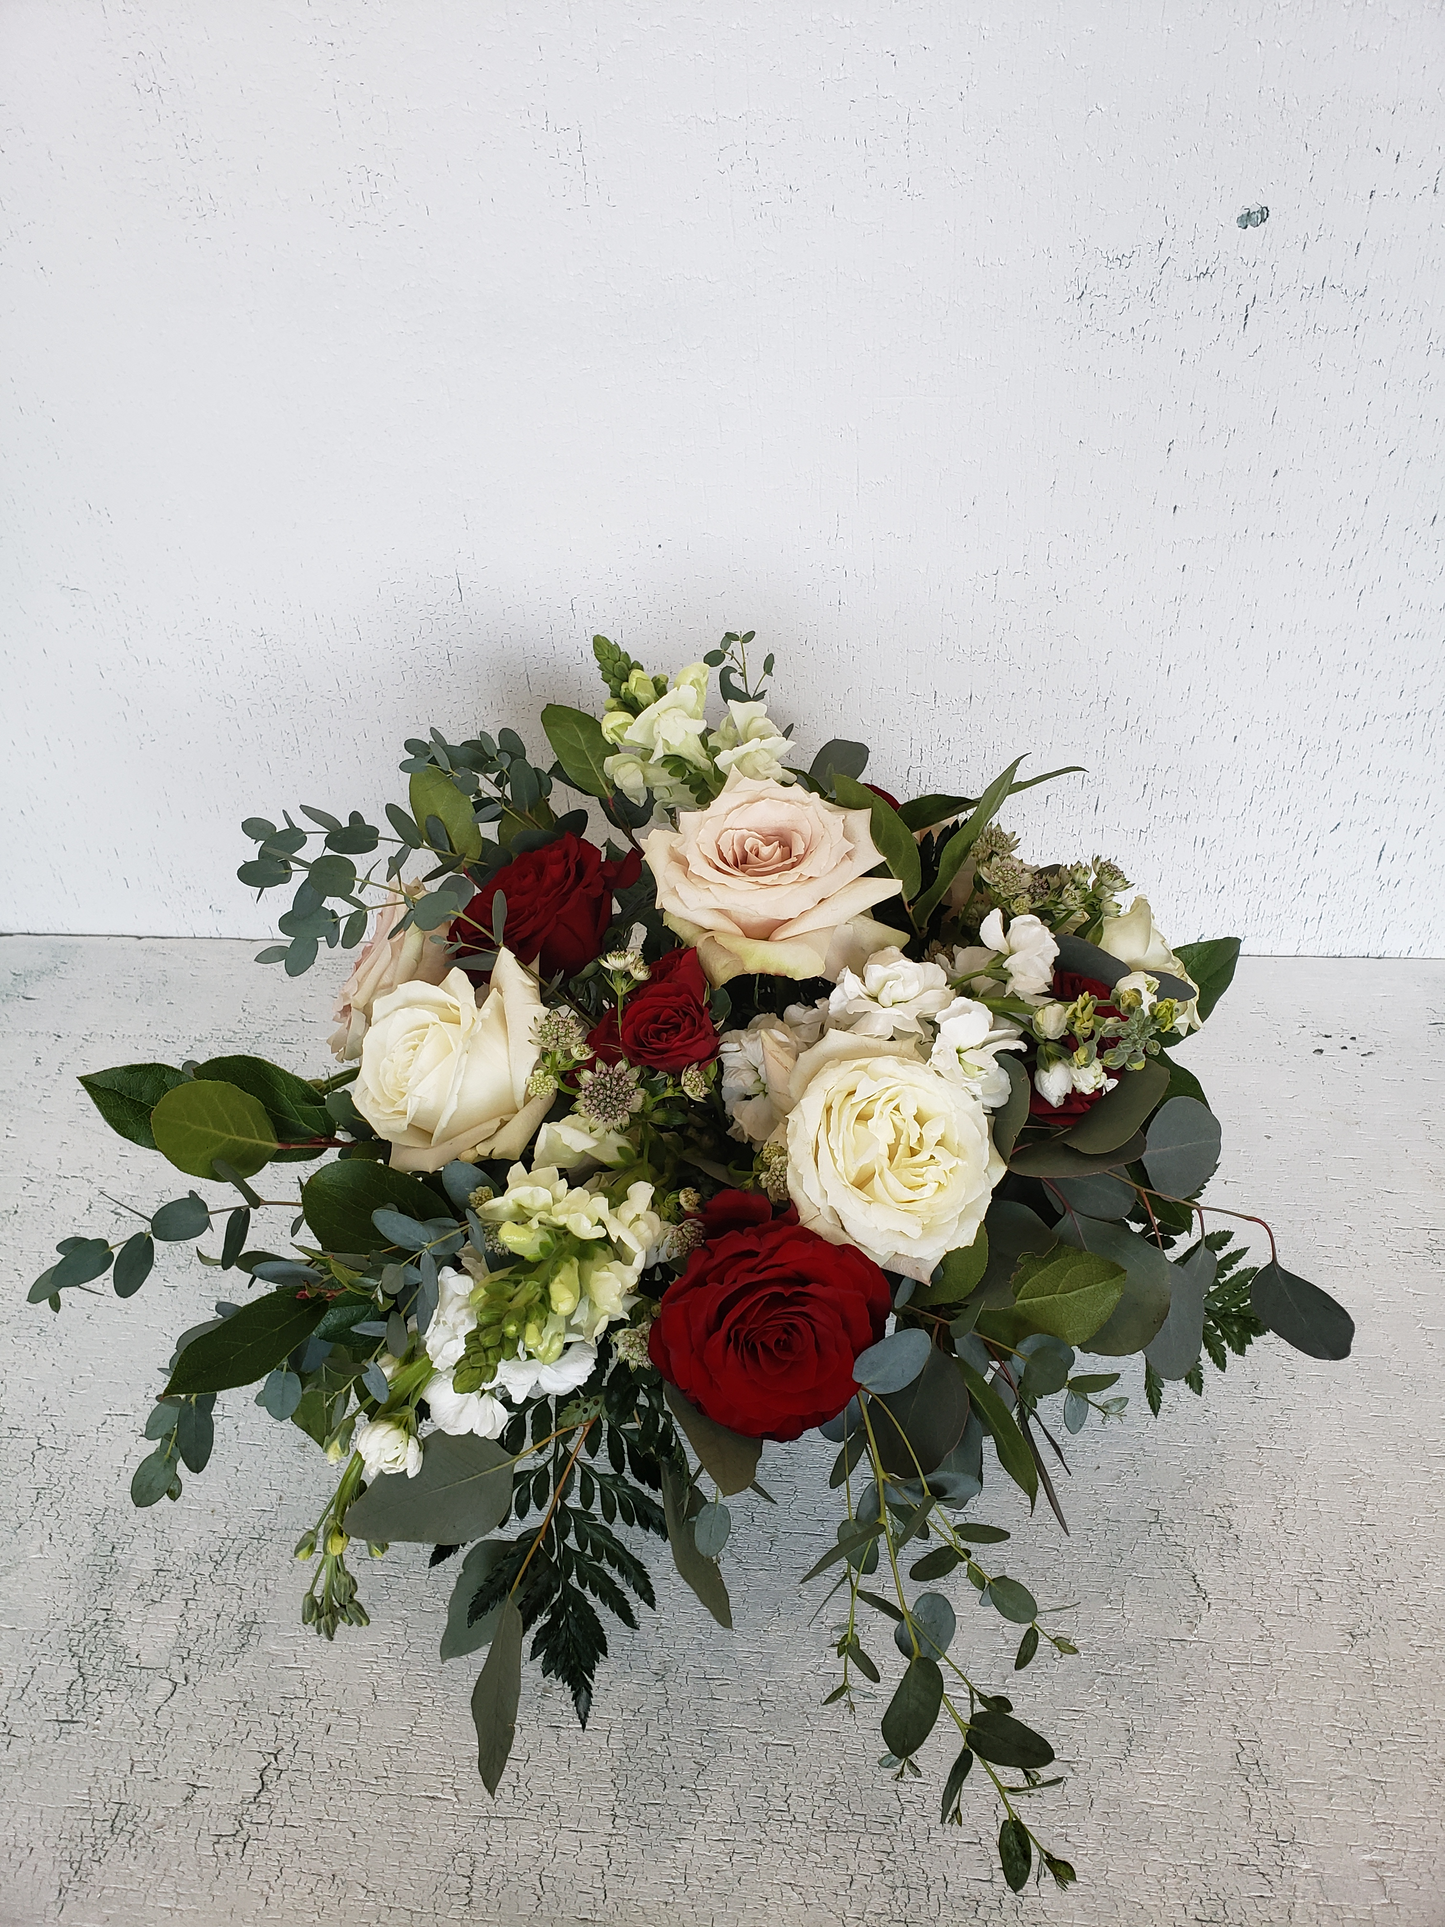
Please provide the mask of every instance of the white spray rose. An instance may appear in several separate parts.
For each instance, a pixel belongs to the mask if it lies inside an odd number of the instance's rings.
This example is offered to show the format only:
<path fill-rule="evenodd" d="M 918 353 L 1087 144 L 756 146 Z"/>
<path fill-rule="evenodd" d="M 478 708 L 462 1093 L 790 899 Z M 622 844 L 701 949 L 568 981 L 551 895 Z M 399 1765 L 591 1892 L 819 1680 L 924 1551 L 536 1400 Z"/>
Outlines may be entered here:
<path fill-rule="evenodd" d="M 371 935 L 339 994 L 332 1018 L 338 1027 L 328 1041 L 333 1054 L 345 1063 L 359 1059 L 375 1000 L 411 981 L 439 984 L 450 968 L 444 932 L 423 932 L 414 925 L 397 935 L 396 927 L 409 906 L 405 899 L 395 899 L 379 907 Z M 423 893 L 423 884 L 402 886 L 406 900 Z"/>
<path fill-rule="evenodd" d="M 896 934 L 863 913 L 901 890 L 897 880 L 867 875 L 883 861 L 872 840 L 869 811 L 847 810 L 799 788 L 742 776 L 734 769 L 721 793 L 704 809 L 682 811 L 676 830 L 655 829 L 641 841 L 656 882 L 656 901 L 667 925 L 695 948 L 709 980 L 716 988 L 740 973 L 763 973 L 799 979 L 821 976 L 836 980 L 843 968 L 863 966 L 868 956 Z"/>
<path fill-rule="evenodd" d="M 886 1268 L 925 1282 L 946 1252 L 972 1244 L 1005 1165 L 994 1149 L 984 1106 L 972 1089 L 943 1076 L 886 1041 L 831 1031 L 797 1061 L 792 1080 L 793 1105 L 786 1124 L 789 1190 L 804 1225 L 834 1243 L 855 1243 Z"/>
<path fill-rule="evenodd" d="M 1200 1028 L 1202 1024 L 1197 1007 L 1197 989 L 1179 958 L 1172 952 L 1154 920 L 1151 908 L 1145 896 L 1138 896 L 1124 915 L 1104 918 L 1097 946 L 1129 966 L 1132 972 L 1166 973 L 1196 988 L 1196 997 L 1180 1007 L 1176 1025 L 1182 1032 Z"/>
<path fill-rule="evenodd" d="M 496 959 L 489 989 L 479 1010 L 469 978 L 454 968 L 439 985 L 413 982 L 375 1000 L 353 1095 L 358 1111 L 392 1147 L 391 1166 L 407 1170 L 436 1171 L 452 1159 L 477 1153 L 497 1159 L 519 1154 L 549 1107 L 549 1096 L 527 1099 L 525 1087 L 539 1055 L 532 1028 L 542 1008 L 536 982 L 505 948 Z"/>
<path fill-rule="evenodd" d="M 921 1018 L 938 1016 L 950 1003 L 953 995 L 944 969 L 936 962 L 912 962 L 897 946 L 889 946 L 870 955 L 860 975 L 845 968 L 829 999 L 829 1028 L 850 1030 L 855 1035 L 883 1038 L 922 1035 Z"/>
<path fill-rule="evenodd" d="M 401 1425 L 390 1419 L 372 1419 L 358 1428 L 353 1439 L 353 1450 L 362 1456 L 366 1479 L 371 1480 L 381 1475 L 405 1472 L 408 1477 L 416 1477 L 422 1466 L 422 1449 L 417 1439 Z"/>

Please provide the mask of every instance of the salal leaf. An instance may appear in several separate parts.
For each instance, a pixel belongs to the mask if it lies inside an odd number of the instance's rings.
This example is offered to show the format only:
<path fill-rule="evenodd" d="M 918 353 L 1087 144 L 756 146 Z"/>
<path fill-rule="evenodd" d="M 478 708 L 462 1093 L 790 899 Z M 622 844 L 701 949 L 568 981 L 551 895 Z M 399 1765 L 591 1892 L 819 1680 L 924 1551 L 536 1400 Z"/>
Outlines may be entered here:
<path fill-rule="evenodd" d="M 605 799 L 613 788 L 604 772 L 604 760 L 612 754 L 597 719 L 585 712 L 564 705 L 548 704 L 541 712 L 542 725 L 559 764 L 572 786 L 585 794 Z"/>
<path fill-rule="evenodd" d="M 224 1082 L 246 1091 L 264 1106 L 280 1139 L 287 1139 L 330 1136 L 331 1122 L 323 1097 L 310 1085 L 295 1075 L 257 1056 L 236 1055 L 209 1060 L 196 1068 L 195 1079 Z"/>
<path fill-rule="evenodd" d="M 688 1402 L 674 1386 L 668 1384 L 663 1387 L 665 1400 L 704 1468 L 722 1493 L 730 1495 L 747 1489 L 756 1478 L 763 1441 L 735 1433 L 714 1421 Z"/>
<path fill-rule="evenodd" d="M 196 1177 L 214 1178 L 213 1161 L 220 1158 L 244 1178 L 262 1169 L 277 1153 L 277 1139 L 266 1111 L 257 1099 L 231 1084 L 207 1080 L 183 1082 L 161 1096 L 150 1116 L 156 1147 L 174 1166 Z"/>
<path fill-rule="evenodd" d="M 309 1178 L 302 1191 L 302 1208 L 319 1246 L 329 1252 L 365 1253 L 385 1247 L 390 1240 L 373 1225 L 372 1214 L 378 1209 L 391 1208 L 421 1222 L 436 1214 L 443 1201 L 435 1191 L 416 1177 L 369 1159 L 342 1159 L 323 1166 Z"/>
<path fill-rule="evenodd" d="M 1231 937 L 1204 941 L 1180 946 L 1176 953 L 1188 974 L 1199 987 L 1198 1012 L 1201 1021 L 1207 1020 L 1233 980 L 1240 951 L 1240 939 Z"/>
<path fill-rule="evenodd" d="M 133 1143 L 151 1151 L 157 1148 L 151 1127 L 151 1113 L 157 1102 L 170 1090 L 187 1081 L 180 1070 L 156 1062 L 121 1066 L 83 1075 L 78 1080 L 110 1128 Z"/>
<path fill-rule="evenodd" d="M 1015 1305 L 983 1312 L 977 1323 L 981 1334 L 1015 1348 L 1030 1333 L 1043 1333 L 1073 1347 L 1093 1338 L 1110 1319 L 1125 1291 L 1125 1270 L 1119 1263 L 1089 1251 L 1058 1247 L 1043 1255 L 1025 1254 L 1014 1273 Z"/>
<path fill-rule="evenodd" d="M 511 1457 L 494 1441 L 471 1434 L 451 1435 L 437 1432 L 423 1441 L 421 1469 L 414 1478 L 403 1472 L 379 1475 L 347 1510 L 346 1531 L 374 1542 L 396 1541 L 462 1544 L 484 1537 L 505 1519 L 511 1506 L 512 1482 Z"/>
<path fill-rule="evenodd" d="M 1105 1324 L 1090 1337 L 1083 1348 L 1094 1354 L 1121 1356 L 1143 1351 L 1160 1330 L 1168 1314 L 1174 1269 L 1158 1246 L 1115 1223 L 1107 1223 L 1076 1214 L 1062 1221 L 1058 1228 L 1061 1240 L 1107 1258 L 1125 1269 L 1125 1287 L 1117 1307 Z"/>
<path fill-rule="evenodd" d="M 974 1290 L 982 1279 L 988 1264 L 989 1246 L 986 1228 L 981 1225 L 972 1245 L 947 1252 L 935 1270 L 930 1281 L 917 1287 L 909 1301 L 913 1306 L 952 1305 L 961 1304 Z"/>
<path fill-rule="evenodd" d="M 844 808 L 870 811 L 871 834 L 875 845 L 891 873 L 901 883 L 904 901 L 911 902 L 921 887 L 921 864 L 918 847 L 913 835 L 889 802 L 839 769 L 834 775 L 834 795 Z"/>
<path fill-rule="evenodd" d="M 855 779 L 859 778 L 869 759 L 868 746 L 845 739 L 831 739 L 817 753 L 810 768 L 809 774 L 813 780 L 825 788 L 831 787 L 835 776 L 840 773 Z"/>
<path fill-rule="evenodd" d="M 166 1388 L 166 1396 L 217 1392 L 262 1380 L 317 1328 L 328 1307 L 323 1297 L 300 1297 L 293 1288 L 283 1288 L 252 1302 L 192 1340 L 180 1352 Z"/>

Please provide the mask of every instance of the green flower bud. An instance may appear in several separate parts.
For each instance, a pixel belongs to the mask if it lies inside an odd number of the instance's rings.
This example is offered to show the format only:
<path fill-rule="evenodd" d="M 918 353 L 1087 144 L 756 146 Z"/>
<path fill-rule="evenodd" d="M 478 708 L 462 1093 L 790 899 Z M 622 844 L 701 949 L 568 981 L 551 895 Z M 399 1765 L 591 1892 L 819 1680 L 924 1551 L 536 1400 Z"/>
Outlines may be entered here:
<path fill-rule="evenodd" d="M 350 1542 L 349 1537 L 345 1532 L 338 1528 L 333 1528 L 328 1536 L 326 1544 L 326 1552 L 333 1557 L 338 1557 L 343 1554 Z"/>
<path fill-rule="evenodd" d="M 314 1557 L 316 1550 L 316 1542 L 315 1535 L 308 1531 L 298 1541 L 294 1550 L 294 1556 L 300 1561 L 308 1561 Z"/>

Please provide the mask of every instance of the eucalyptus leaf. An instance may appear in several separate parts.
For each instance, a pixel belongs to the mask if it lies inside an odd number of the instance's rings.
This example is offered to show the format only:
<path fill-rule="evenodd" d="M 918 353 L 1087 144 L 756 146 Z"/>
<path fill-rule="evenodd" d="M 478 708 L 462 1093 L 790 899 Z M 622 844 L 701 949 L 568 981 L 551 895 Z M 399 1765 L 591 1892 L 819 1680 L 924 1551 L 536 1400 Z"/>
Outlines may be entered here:
<path fill-rule="evenodd" d="M 1001 1710 L 986 1708 L 974 1713 L 969 1725 L 969 1743 L 978 1755 L 994 1764 L 1021 1769 L 1039 1770 L 1053 1763 L 1055 1755 L 1047 1740 Z"/>
<path fill-rule="evenodd" d="M 1193 1199 L 1205 1187 L 1218 1165 L 1222 1138 L 1220 1123 L 1203 1103 L 1185 1095 L 1170 1097 L 1149 1125 L 1143 1159 L 1151 1187 L 1172 1198 Z"/>
<path fill-rule="evenodd" d="M 1037 1619 L 1038 1605 L 1032 1593 L 1020 1583 L 1006 1576 L 1000 1575 L 988 1583 L 986 1595 L 989 1601 L 1002 1616 L 1015 1623 L 1028 1624 Z"/>
<path fill-rule="evenodd" d="M 1199 1359 L 1202 1346 L 1205 1296 L 1213 1284 L 1217 1266 L 1216 1255 L 1201 1243 L 1183 1262 L 1172 1265 L 1171 1297 L 1169 1313 L 1156 1336 L 1145 1349 L 1146 1360 L 1163 1379 L 1183 1380 Z"/>
<path fill-rule="evenodd" d="M 856 1383 L 873 1393 L 886 1394 L 899 1391 L 917 1378 L 927 1364 L 932 1346 L 930 1334 L 915 1327 L 896 1331 L 861 1353 L 854 1361 L 853 1374 Z"/>
<path fill-rule="evenodd" d="M 490 1643 L 502 1613 L 502 1601 L 472 1623 L 468 1618 L 472 1601 L 495 1569 L 511 1555 L 513 1548 L 511 1541 L 484 1539 L 470 1547 L 461 1564 L 449 1602 L 446 1625 L 440 1643 L 441 1660 L 465 1656 Z"/>
<path fill-rule="evenodd" d="M 175 1457 L 163 1443 L 139 1464 L 132 1475 L 130 1490 L 131 1502 L 139 1508 L 145 1508 L 155 1504 L 166 1495 L 175 1477 Z"/>
<path fill-rule="evenodd" d="M 177 1447 L 183 1461 L 191 1472 L 199 1474 L 208 1462 L 214 1444 L 214 1425 L 212 1416 L 213 1396 L 189 1399 L 181 1405 L 175 1433 Z"/>
<path fill-rule="evenodd" d="M 1111 1151 L 1096 1155 L 1086 1154 L 1060 1136 L 1040 1140 L 1013 1151 L 1008 1168 L 1021 1175 L 1044 1178 L 1088 1176 L 1100 1172 L 1117 1171 L 1135 1160 L 1143 1152 L 1145 1139 L 1141 1133 L 1136 1133 Z"/>
<path fill-rule="evenodd" d="M 300 1378 L 292 1371 L 283 1368 L 274 1370 L 267 1376 L 255 1401 L 275 1420 L 284 1421 L 292 1416 L 300 1403 L 303 1390 Z"/>
<path fill-rule="evenodd" d="M 923 1370 L 899 1391 L 873 1396 L 868 1405 L 879 1456 L 885 1471 L 907 1479 L 932 1473 L 955 1447 L 961 1437 L 968 1414 L 969 1400 L 954 1360 L 930 1345 Z"/>
<path fill-rule="evenodd" d="M 368 1252 L 382 1248 L 390 1241 L 374 1227 L 371 1214 L 378 1208 L 393 1208 L 420 1222 L 435 1214 L 443 1202 L 436 1192 L 416 1177 L 368 1159 L 346 1159 L 322 1165 L 303 1186 L 302 1199 L 306 1220 L 321 1248 L 330 1252 Z"/>
<path fill-rule="evenodd" d="M 921 1655 L 936 1660 L 941 1659 L 946 1652 L 956 1629 L 956 1617 L 951 1602 L 941 1593 L 925 1592 L 918 1595 L 910 1609 L 911 1635 L 909 1621 L 902 1621 L 895 1626 L 894 1639 L 899 1651 L 909 1658 L 913 1655 L 915 1635 Z"/>
<path fill-rule="evenodd" d="M 510 1457 L 496 1442 L 469 1434 L 453 1435 L 435 1432 L 422 1443 L 422 1466 L 414 1478 L 403 1472 L 378 1475 L 346 1513 L 345 1530 L 375 1542 L 466 1543 L 486 1536 L 506 1519 L 511 1506 L 512 1474 Z"/>
<path fill-rule="evenodd" d="M 927 1657 L 916 1657 L 910 1661 L 882 1719 L 881 1728 L 884 1742 L 896 1758 L 903 1759 L 913 1754 L 924 1744 L 937 1721 L 943 1697 L 942 1674 L 936 1661 Z"/>
<path fill-rule="evenodd" d="M 1169 1081 L 1168 1067 L 1147 1059 L 1140 1069 L 1119 1071 L 1117 1084 L 1076 1123 L 1063 1134 L 1062 1142 L 1087 1155 L 1095 1156 L 1113 1152 L 1133 1136 L 1144 1121 L 1163 1101 Z"/>
<path fill-rule="evenodd" d="M 704 1558 L 715 1559 L 721 1553 L 730 1535 L 731 1525 L 731 1511 L 718 1499 L 704 1506 L 693 1521 L 693 1538 L 697 1550 Z"/>
<path fill-rule="evenodd" d="M 993 1438 L 1000 1463 L 1004 1470 L 1027 1495 L 1032 1506 L 1036 1500 L 1038 1487 L 1037 1465 L 1016 1420 L 997 1392 L 974 1367 L 960 1359 L 959 1367 L 969 1393 L 972 1409 Z"/>
<path fill-rule="evenodd" d="M 1137 1193 L 1131 1185 L 1107 1173 L 1097 1175 L 1068 1178 L 1060 1177 L 1046 1180 L 1046 1189 L 1057 1197 L 1066 1207 L 1089 1216 L 1105 1220 L 1124 1219 L 1137 1202 Z"/>
<path fill-rule="evenodd" d="M 210 1212 L 204 1201 L 193 1191 L 185 1197 L 161 1206 L 154 1214 L 151 1221 L 151 1236 L 160 1241 L 169 1242 L 191 1241 L 209 1230 Z"/>
<path fill-rule="evenodd" d="M 732 1625 L 731 1609 L 726 1587 L 716 1562 L 703 1556 L 696 1547 L 688 1506 L 688 1491 L 685 1482 L 670 1461 L 664 1460 L 660 1466 L 666 1528 L 677 1572 L 719 1624 L 730 1629 Z"/>
<path fill-rule="evenodd" d="M 509 1596 L 500 1607 L 487 1659 L 472 1693 L 471 1710 L 477 1735 L 479 1773 L 489 1793 L 495 1798 L 514 1741 L 520 1689 L 524 1621 L 514 1600 Z"/>
<path fill-rule="evenodd" d="M 1250 1287 L 1251 1308 L 1264 1326 L 1301 1352 L 1316 1359 L 1339 1360 L 1349 1355 L 1356 1326 L 1349 1313 L 1324 1291 L 1270 1261 L 1256 1273 Z"/>
<path fill-rule="evenodd" d="M 999 1855 L 1002 1870 L 1009 1888 L 1018 1892 L 1026 1885 L 1031 1867 L 1032 1846 L 1028 1829 L 1016 1815 L 1009 1815 L 1002 1823 L 999 1836 Z"/>

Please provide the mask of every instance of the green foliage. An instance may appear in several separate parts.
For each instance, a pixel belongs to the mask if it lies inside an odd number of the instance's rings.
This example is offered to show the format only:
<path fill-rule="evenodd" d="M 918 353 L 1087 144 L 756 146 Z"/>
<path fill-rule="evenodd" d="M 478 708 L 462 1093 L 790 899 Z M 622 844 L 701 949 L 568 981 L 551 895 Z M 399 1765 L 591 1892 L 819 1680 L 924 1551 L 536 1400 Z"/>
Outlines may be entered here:
<path fill-rule="evenodd" d="M 1114 1152 L 1134 1135 L 1144 1121 L 1164 1099 L 1169 1081 L 1169 1070 L 1151 1059 L 1139 1069 L 1121 1072 L 1115 1087 L 1088 1111 L 1080 1121 L 1063 1134 L 1063 1142 L 1091 1157 Z"/>
<path fill-rule="evenodd" d="M 969 1393 L 972 1407 L 993 1439 L 1001 1466 L 1029 1498 L 1031 1509 L 1036 1500 L 1038 1488 L 1038 1469 L 1033 1455 L 1014 1417 L 997 1393 L 973 1366 L 961 1358 L 959 1366 Z"/>
<path fill-rule="evenodd" d="M 495 1798 L 514 1740 L 520 1693 L 523 1622 L 518 1606 L 509 1598 L 501 1605 L 488 1656 L 472 1694 L 471 1709 L 478 1740 L 478 1770 L 489 1793 Z"/>
<path fill-rule="evenodd" d="M 1198 1011 L 1201 1021 L 1207 1020 L 1232 982 L 1240 951 L 1240 939 L 1230 937 L 1178 946 L 1177 954 L 1186 971 L 1199 988 Z"/>
<path fill-rule="evenodd" d="M 913 911 L 915 924 L 920 932 L 924 930 L 982 831 L 992 819 L 1010 791 L 1014 776 L 1024 758 L 1020 757 L 1013 762 L 1005 772 L 988 786 L 968 819 L 945 843 L 939 855 L 936 874 L 931 884 L 918 898 Z"/>
<path fill-rule="evenodd" d="M 1058 1226 L 1060 1238 L 1123 1266 L 1125 1273 L 1125 1288 L 1113 1315 L 1090 1338 L 1086 1349 L 1095 1354 L 1122 1356 L 1143 1350 L 1160 1330 L 1169 1313 L 1172 1273 L 1169 1261 L 1156 1245 L 1120 1225 L 1072 1215 Z"/>
<path fill-rule="evenodd" d="M 672 1385 L 665 1385 L 664 1394 L 668 1408 L 691 1445 L 701 1464 L 722 1494 L 734 1494 L 746 1489 L 756 1478 L 763 1442 L 733 1432 L 719 1425 L 693 1406 Z"/>
<path fill-rule="evenodd" d="M 914 1307 L 961 1304 L 975 1289 L 982 1279 L 988 1263 L 989 1247 L 987 1230 L 982 1224 L 971 1246 L 947 1252 L 935 1269 L 930 1281 L 916 1288 L 909 1302 Z"/>
<path fill-rule="evenodd" d="M 306 1220 L 321 1248 L 332 1253 L 364 1253 L 387 1247 L 390 1240 L 373 1225 L 373 1212 L 390 1207 L 421 1222 L 436 1214 L 443 1199 L 420 1179 L 371 1160 L 343 1159 L 322 1166 L 308 1180 L 302 1190 L 302 1205 Z"/>
<path fill-rule="evenodd" d="M 881 1730 L 885 1745 L 896 1758 L 902 1759 L 912 1755 L 925 1743 L 938 1719 L 943 1697 L 943 1679 L 937 1661 L 920 1655 L 910 1661 L 882 1719 Z"/>
<path fill-rule="evenodd" d="M 563 705 L 550 704 L 541 711 L 542 724 L 561 769 L 572 786 L 585 794 L 601 798 L 607 797 L 614 787 L 604 772 L 604 761 L 611 753 L 597 719 L 586 713 Z"/>
<path fill-rule="evenodd" d="M 1203 1103 L 1186 1095 L 1170 1096 L 1148 1126 L 1143 1162 L 1152 1188 L 1175 1199 L 1193 1199 L 1204 1189 L 1218 1165 L 1221 1148 L 1221 1129 L 1218 1121 Z"/>
<path fill-rule="evenodd" d="M 922 1372 L 897 1391 L 868 1397 L 867 1406 L 880 1461 L 886 1471 L 908 1481 L 935 1471 L 961 1439 L 970 1405 L 955 1359 L 930 1346 Z"/>
<path fill-rule="evenodd" d="M 331 1136 L 332 1122 L 324 1099 L 311 1084 L 258 1056 L 236 1055 L 210 1060 L 196 1067 L 194 1077 L 198 1080 L 218 1081 L 245 1091 L 262 1105 L 282 1146 L 277 1158 L 320 1155 L 325 1146 L 302 1152 L 288 1151 L 286 1141 Z"/>
<path fill-rule="evenodd" d="M 979 1332 L 1015 1347 L 1028 1332 L 1045 1333 L 1073 1346 L 1083 1344 L 1103 1328 L 1120 1302 L 1125 1289 L 1125 1269 L 1115 1260 L 1090 1251 L 1055 1248 L 1051 1253 L 1022 1255 L 1014 1275 L 1015 1305 L 983 1312 L 978 1321 Z"/>
<path fill-rule="evenodd" d="M 293 1288 L 283 1288 L 252 1302 L 188 1344 L 181 1351 L 166 1388 L 166 1396 L 216 1392 L 253 1383 L 261 1379 L 316 1330 L 328 1305 L 323 1297 L 300 1297 Z"/>
<path fill-rule="evenodd" d="M 870 811 L 872 839 L 890 872 L 901 883 L 904 902 L 911 902 L 918 894 L 921 884 L 921 864 L 918 847 L 913 835 L 889 803 L 838 767 L 832 774 L 835 799 L 845 808 Z"/>
<path fill-rule="evenodd" d="M 153 1063 L 143 1063 L 116 1067 L 80 1076 L 78 1080 L 110 1128 L 130 1141 L 146 1149 L 157 1149 L 151 1126 L 151 1111 L 163 1095 L 186 1081 L 184 1073 L 172 1067 Z"/>
<path fill-rule="evenodd" d="M 512 1481 L 509 1455 L 495 1442 L 472 1434 L 452 1435 L 435 1431 L 423 1443 L 421 1468 L 414 1478 L 403 1472 L 379 1475 L 349 1507 L 344 1528 L 354 1536 L 378 1542 L 464 1543 L 483 1538 L 503 1522 L 511 1508 Z"/>
<path fill-rule="evenodd" d="M 1250 1288 L 1251 1310 L 1263 1326 L 1309 1357 L 1333 1361 L 1345 1358 L 1351 1350 L 1355 1328 L 1353 1319 L 1329 1294 L 1271 1261 L 1257 1271 Z"/>
<path fill-rule="evenodd" d="M 244 1178 L 262 1169 L 277 1152 L 277 1139 L 263 1105 L 235 1085 L 209 1080 L 183 1082 L 160 1097 L 150 1116 L 156 1147 L 177 1169 L 202 1178 L 214 1178 L 214 1160 L 222 1159 Z"/>

